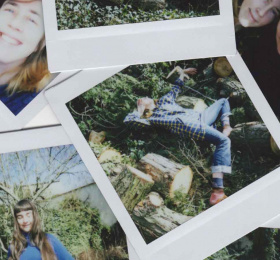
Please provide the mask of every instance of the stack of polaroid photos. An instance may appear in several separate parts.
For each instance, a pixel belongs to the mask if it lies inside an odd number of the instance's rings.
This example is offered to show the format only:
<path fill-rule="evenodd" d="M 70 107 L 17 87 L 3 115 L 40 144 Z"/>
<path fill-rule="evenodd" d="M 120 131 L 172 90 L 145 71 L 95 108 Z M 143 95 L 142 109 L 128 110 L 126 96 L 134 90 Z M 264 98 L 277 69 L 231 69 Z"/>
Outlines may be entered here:
<path fill-rule="evenodd" d="M 12 0 L 0 0 L 0 260 L 186 260 L 280 260 L 280 80 L 280 0 Z"/>

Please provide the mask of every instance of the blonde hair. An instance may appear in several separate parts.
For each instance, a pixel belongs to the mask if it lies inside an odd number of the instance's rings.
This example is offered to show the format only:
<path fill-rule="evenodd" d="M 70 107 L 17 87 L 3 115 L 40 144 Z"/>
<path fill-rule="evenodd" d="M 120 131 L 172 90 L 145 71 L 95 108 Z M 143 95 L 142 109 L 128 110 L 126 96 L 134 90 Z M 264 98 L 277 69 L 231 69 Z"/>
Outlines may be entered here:
<path fill-rule="evenodd" d="M 38 45 L 36 50 L 26 58 L 25 62 L 21 65 L 19 71 L 9 82 L 6 91 L 11 95 L 17 92 L 25 91 L 26 92 L 34 92 L 34 91 L 38 92 L 42 90 L 50 80 L 51 75 L 48 69 L 46 50 L 45 43 L 45 36 L 40 41 Z M 16 2 L 27 2 L 42 1 L 40 0 L 6 0 L 2 6 L 11 1 Z"/>

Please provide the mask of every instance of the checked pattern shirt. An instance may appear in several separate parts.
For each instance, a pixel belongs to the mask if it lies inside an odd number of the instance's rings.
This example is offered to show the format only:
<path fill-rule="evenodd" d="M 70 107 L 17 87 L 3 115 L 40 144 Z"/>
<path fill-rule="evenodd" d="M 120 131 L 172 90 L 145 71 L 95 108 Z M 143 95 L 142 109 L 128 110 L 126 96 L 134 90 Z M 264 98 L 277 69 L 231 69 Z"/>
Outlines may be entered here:
<path fill-rule="evenodd" d="M 158 100 L 156 107 L 153 111 L 152 116 L 148 118 L 141 118 L 137 110 L 127 115 L 123 122 L 128 125 L 140 129 L 152 127 L 162 127 L 166 129 L 172 133 L 179 135 L 183 137 L 188 137 L 193 138 L 197 140 L 204 140 L 205 134 L 205 124 L 203 118 L 203 114 L 192 109 L 186 109 L 178 105 L 175 101 L 177 97 L 181 92 L 184 85 L 183 81 L 177 79 L 174 86 L 171 91 Z"/>

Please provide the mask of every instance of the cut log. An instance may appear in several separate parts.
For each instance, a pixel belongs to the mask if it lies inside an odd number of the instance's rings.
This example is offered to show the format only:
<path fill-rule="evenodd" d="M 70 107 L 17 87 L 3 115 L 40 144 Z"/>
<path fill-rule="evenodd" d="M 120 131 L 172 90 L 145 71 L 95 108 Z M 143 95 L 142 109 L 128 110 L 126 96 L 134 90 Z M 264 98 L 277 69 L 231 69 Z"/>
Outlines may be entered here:
<path fill-rule="evenodd" d="M 150 192 L 154 182 L 151 176 L 140 171 L 130 166 L 126 166 L 122 172 L 118 175 L 112 183 L 115 189 L 127 210 L 128 212 L 132 212 L 132 211 L 137 204 Z"/>
<path fill-rule="evenodd" d="M 271 149 L 270 134 L 265 124 L 264 123 L 256 122 L 252 122 L 248 123 L 245 123 L 236 125 L 231 133 L 230 137 L 232 141 L 232 145 L 238 147 L 247 147 L 252 151 L 257 154 L 262 154 L 273 151 Z"/>
<path fill-rule="evenodd" d="M 275 155 L 276 154 L 278 156 L 280 156 L 280 151 L 279 147 L 276 143 L 272 136 L 270 138 L 270 143 L 271 149 Z"/>
<path fill-rule="evenodd" d="M 197 111 L 202 112 L 208 107 L 205 103 L 204 100 L 199 98 L 186 96 L 180 96 L 176 99 L 176 103 L 184 108 L 186 108 L 193 109 Z"/>
<path fill-rule="evenodd" d="M 107 134 L 103 131 L 99 132 L 97 132 L 93 130 L 90 132 L 89 139 L 89 143 L 91 143 L 100 144 L 104 142 L 106 135 Z"/>
<path fill-rule="evenodd" d="M 192 183 L 193 176 L 193 172 L 189 166 L 182 165 L 168 159 L 162 156 L 152 153 L 150 153 L 143 157 L 138 164 L 138 168 L 150 175 L 155 182 L 153 189 L 158 192 L 165 197 L 170 196 L 168 197 L 174 198 L 176 192 L 180 192 L 186 195 L 189 191 Z"/>
<path fill-rule="evenodd" d="M 98 160 L 100 164 L 107 162 L 121 162 L 122 156 L 118 151 L 112 148 L 109 148 L 104 151 L 98 156 Z"/>
<path fill-rule="evenodd" d="M 167 233 L 184 223 L 192 218 L 176 212 L 169 209 L 164 205 L 163 200 L 157 192 L 151 192 L 143 201 L 139 202 L 137 206 L 134 209 L 132 213 L 132 218 L 135 222 L 144 237 L 146 242 L 149 243 Z"/>
<path fill-rule="evenodd" d="M 245 101 L 245 100 L 247 96 L 246 92 L 241 83 L 235 79 L 231 78 L 219 78 L 217 81 L 218 86 L 220 91 L 220 95 L 223 97 L 228 97 L 230 96 L 237 101 L 242 102 L 240 101 Z"/>
<path fill-rule="evenodd" d="M 214 70 L 217 75 L 221 77 L 228 77 L 233 71 L 232 67 L 227 59 L 228 58 L 222 57 L 218 58 L 214 61 Z"/>

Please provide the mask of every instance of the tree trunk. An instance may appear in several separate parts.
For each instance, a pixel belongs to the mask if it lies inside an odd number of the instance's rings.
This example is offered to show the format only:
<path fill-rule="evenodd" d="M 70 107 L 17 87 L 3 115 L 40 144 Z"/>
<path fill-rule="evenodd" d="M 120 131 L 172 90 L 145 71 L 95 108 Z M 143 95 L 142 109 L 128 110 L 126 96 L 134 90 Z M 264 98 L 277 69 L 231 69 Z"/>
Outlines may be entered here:
<path fill-rule="evenodd" d="M 153 189 L 158 192 L 163 196 L 166 197 L 168 196 L 172 198 L 174 197 L 176 192 L 180 192 L 186 195 L 189 191 L 191 186 L 193 176 L 193 172 L 189 166 L 182 165 L 156 154 L 150 153 L 143 157 L 140 161 L 138 167 L 143 171 L 150 175 L 155 182 Z"/>
<path fill-rule="evenodd" d="M 132 219 L 133 219 L 143 235 L 147 243 L 151 242 L 156 239 L 169 232 L 180 225 L 191 219 L 193 217 L 186 216 L 182 214 L 178 213 L 167 208 L 164 204 L 163 200 L 157 192 L 151 192 L 143 201 L 139 202 L 137 206 L 134 209 L 132 213 Z"/>
<path fill-rule="evenodd" d="M 132 212 L 135 206 L 140 201 L 150 192 L 151 188 L 154 184 L 151 176 L 140 171 L 130 166 L 126 166 L 122 172 L 118 175 L 112 183 L 115 189 L 122 201 L 128 212 Z"/>
<path fill-rule="evenodd" d="M 199 98 L 186 96 L 180 96 L 176 99 L 176 103 L 184 108 L 193 109 L 196 111 L 202 112 L 208 107 L 205 103 L 204 100 Z"/>
<path fill-rule="evenodd" d="M 248 123 L 245 123 L 236 125 L 231 133 L 230 137 L 232 141 L 232 145 L 234 146 L 241 147 L 247 147 L 252 151 L 255 153 L 261 154 L 266 153 L 271 151 L 270 133 L 264 123 L 256 122 L 252 122 Z"/>
<path fill-rule="evenodd" d="M 217 81 L 220 91 L 220 95 L 224 97 L 228 97 L 230 96 L 234 99 L 238 100 L 240 103 L 243 99 L 244 102 L 247 95 L 245 90 L 240 82 L 232 78 L 219 78 Z"/>
<path fill-rule="evenodd" d="M 218 58 L 214 61 L 214 66 L 213 66 L 215 73 L 219 76 L 225 78 L 223 77 L 228 77 L 233 71 L 232 67 L 227 59 L 228 58 L 222 57 Z"/>

